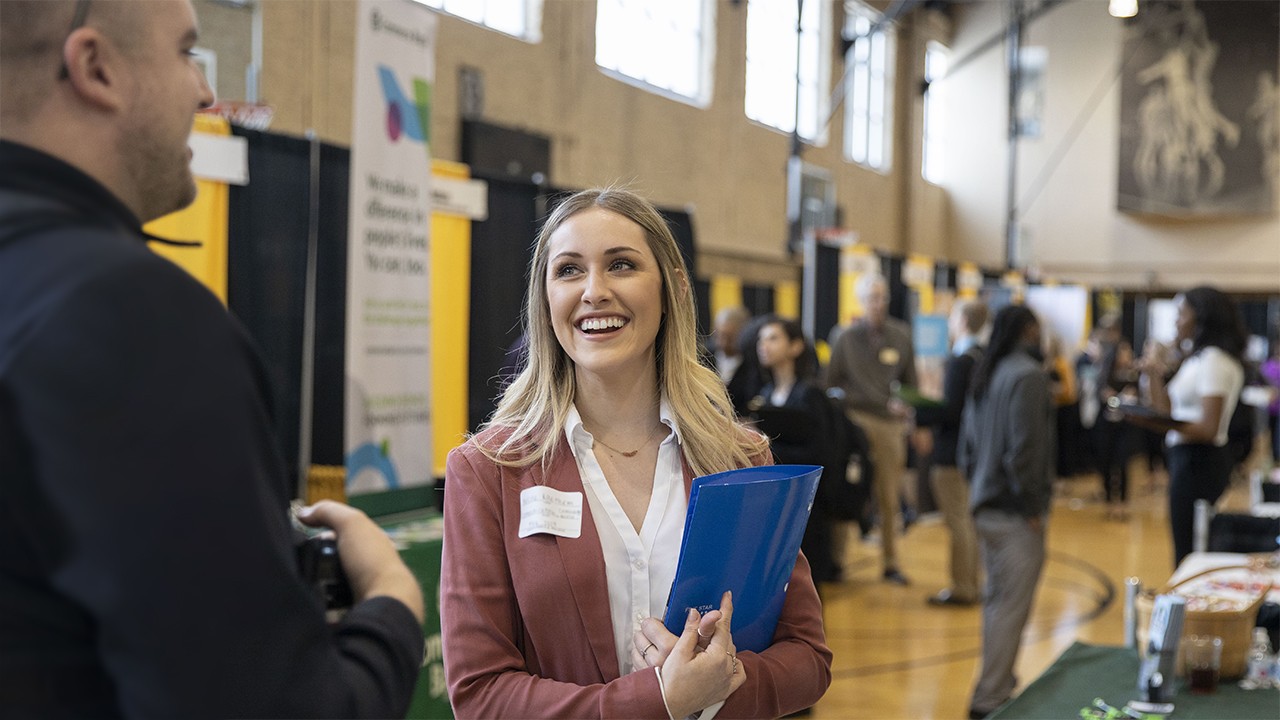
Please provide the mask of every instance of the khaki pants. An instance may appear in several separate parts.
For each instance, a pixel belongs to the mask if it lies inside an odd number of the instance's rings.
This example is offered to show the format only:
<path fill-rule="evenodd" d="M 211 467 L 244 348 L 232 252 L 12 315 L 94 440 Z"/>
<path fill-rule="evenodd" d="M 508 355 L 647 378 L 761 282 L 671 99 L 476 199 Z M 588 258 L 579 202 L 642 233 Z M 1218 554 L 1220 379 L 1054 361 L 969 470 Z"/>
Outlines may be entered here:
<path fill-rule="evenodd" d="M 950 533 L 950 570 L 952 595 L 958 600 L 970 602 L 979 600 L 979 556 L 977 539 L 972 515 L 969 509 L 969 486 L 958 468 L 950 466 L 934 466 L 930 476 L 930 483 L 934 498 Z"/>
<path fill-rule="evenodd" d="M 850 411 L 849 418 L 864 430 L 870 446 L 870 458 L 874 466 L 874 485 L 881 525 L 881 539 L 884 570 L 898 570 L 896 536 L 901 480 L 906 461 L 905 424 L 897 419 L 888 419 L 857 411 Z"/>

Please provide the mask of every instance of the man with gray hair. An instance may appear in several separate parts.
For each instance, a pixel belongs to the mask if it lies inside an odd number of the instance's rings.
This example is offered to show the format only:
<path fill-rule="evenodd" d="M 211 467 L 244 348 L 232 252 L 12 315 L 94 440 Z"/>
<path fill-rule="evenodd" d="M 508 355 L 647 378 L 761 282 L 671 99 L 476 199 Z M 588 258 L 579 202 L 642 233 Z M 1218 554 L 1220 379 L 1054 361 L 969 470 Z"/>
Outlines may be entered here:
<path fill-rule="evenodd" d="M 902 477 L 906 462 L 906 420 L 910 411 L 894 394 L 895 385 L 915 386 L 917 382 L 911 329 L 906 323 L 888 316 L 889 293 L 887 280 L 881 274 L 869 273 L 860 276 L 854 288 L 863 308 L 864 316 L 846 329 L 837 329 L 833 336 L 828 373 L 828 387 L 842 389 L 844 407 L 850 419 L 864 430 L 869 441 L 871 460 L 874 467 L 874 486 L 879 511 L 884 581 L 904 585 L 909 583 L 899 566 L 895 537 Z"/>
<path fill-rule="evenodd" d="M 199 34 L 190 0 L 0 0 L 0 714 L 9 717 L 384 717 L 405 714 L 422 658 L 422 592 L 386 534 L 360 510 L 326 501 L 299 513 L 307 524 L 333 528 L 355 603 L 340 622 L 329 626 L 317 591 L 300 574 L 287 510 L 293 490 L 275 442 L 267 374 L 247 335 L 209 291 L 172 263 L 148 251 L 142 224 L 190 204 L 196 195 L 187 142 L 195 112 L 215 99 L 192 55 Z"/>

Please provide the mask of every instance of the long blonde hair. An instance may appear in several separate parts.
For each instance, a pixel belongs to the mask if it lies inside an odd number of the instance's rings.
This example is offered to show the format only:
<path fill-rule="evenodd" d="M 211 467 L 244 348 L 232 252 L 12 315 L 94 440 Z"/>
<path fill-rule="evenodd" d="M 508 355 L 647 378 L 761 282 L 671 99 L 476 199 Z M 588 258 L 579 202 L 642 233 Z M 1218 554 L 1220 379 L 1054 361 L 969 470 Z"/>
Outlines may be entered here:
<path fill-rule="evenodd" d="M 768 439 L 737 424 L 729 394 L 717 374 L 698 362 L 695 303 L 684 262 L 667 223 L 650 202 L 627 190 L 612 187 L 580 191 L 562 201 L 548 218 L 539 233 L 530 267 L 530 281 L 525 301 L 524 329 L 527 340 L 527 363 L 505 389 L 494 415 L 483 427 L 510 430 L 487 436 L 492 442 L 476 442 L 480 450 L 495 463 L 519 468 L 540 460 L 546 467 L 558 444 L 577 390 L 573 362 L 554 336 L 546 290 L 550 237 L 573 215 L 591 208 L 600 208 L 629 219 L 641 227 L 662 274 L 664 315 L 655 340 L 658 386 L 668 399 L 681 433 L 685 458 L 696 475 L 749 466 L 752 458 L 768 451 Z"/>

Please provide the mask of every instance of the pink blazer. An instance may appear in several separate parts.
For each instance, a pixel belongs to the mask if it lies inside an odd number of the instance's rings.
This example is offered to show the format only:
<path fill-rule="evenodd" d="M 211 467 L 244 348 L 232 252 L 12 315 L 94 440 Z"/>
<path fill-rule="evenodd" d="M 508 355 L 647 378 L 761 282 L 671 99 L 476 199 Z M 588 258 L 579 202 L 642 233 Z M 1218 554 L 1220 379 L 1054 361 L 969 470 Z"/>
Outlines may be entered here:
<path fill-rule="evenodd" d="M 545 476 L 539 463 L 523 468 L 501 467 L 482 455 L 472 439 L 448 454 L 445 490 L 445 533 L 441 586 L 441 610 L 445 672 L 456 717 L 582 718 L 589 717 L 667 718 L 654 670 L 649 669 L 619 678 L 603 555 L 591 512 L 586 502 L 579 539 L 539 535 L 518 539 L 521 490 L 541 483 L 561 491 L 583 492 L 583 485 L 566 439 L 562 440 Z M 776 717 L 813 705 L 831 684 L 831 653 L 826 645 L 820 604 L 805 557 L 798 556 L 772 647 L 760 653 L 739 652 L 747 674 L 746 683 L 731 695 L 717 717 Z M 687 493 L 693 476 L 685 464 L 685 484 Z M 489 430 L 480 439 L 491 439 Z"/>

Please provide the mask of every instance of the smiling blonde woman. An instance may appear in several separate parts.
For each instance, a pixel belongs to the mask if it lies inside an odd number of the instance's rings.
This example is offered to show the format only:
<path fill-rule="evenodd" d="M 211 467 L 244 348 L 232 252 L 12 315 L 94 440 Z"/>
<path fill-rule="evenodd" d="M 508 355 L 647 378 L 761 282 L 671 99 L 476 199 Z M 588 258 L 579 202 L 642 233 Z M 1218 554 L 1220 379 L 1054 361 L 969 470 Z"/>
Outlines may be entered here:
<path fill-rule="evenodd" d="M 667 223 L 651 204 L 628 190 L 585 190 L 564 200 L 545 222 L 535 247 L 526 302 L 527 364 L 506 389 L 494 416 L 480 432 L 450 454 L 446 472 L 446 533 L 442 577 L 442 620 L 450 698 L 459 717 L 684 717 L 695 713 L 774 718 L 816 703 L 830 683 L 831 652 L 826 647 L 818 598 L 803 554 L 798 558 L 773 645 L 760 653 L 737 652 L 731 636 L 732 598 L 704 615 L 692 611 L 684 627 L 667 629 L 660 623 L 679 555 L 690 482 L 697 475 L 770 462 L 767 440 L 737 423 L 720 378 L 698 362 L 694 303 L 686 270 Z"/>

